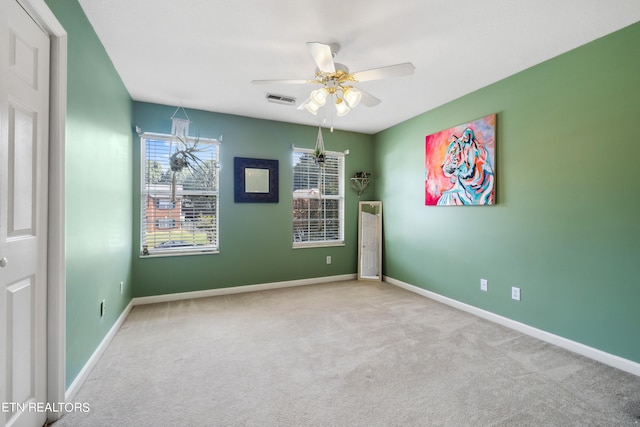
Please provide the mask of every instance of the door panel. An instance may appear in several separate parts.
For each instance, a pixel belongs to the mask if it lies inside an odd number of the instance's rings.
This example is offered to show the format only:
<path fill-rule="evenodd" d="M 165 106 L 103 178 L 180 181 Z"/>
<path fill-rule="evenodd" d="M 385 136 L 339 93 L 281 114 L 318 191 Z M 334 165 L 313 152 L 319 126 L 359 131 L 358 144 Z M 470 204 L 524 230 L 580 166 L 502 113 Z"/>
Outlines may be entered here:
<path fill-rule="evenodd" d="M 10 28 L 9 61 L 9 70 L 16 76 L 22 79 L 28 85 L 37 90 L 38 78 L 38 50 L 22 39 L 19 34 Z"/>
<path fill-rule="evenodd" d="M 49 38 L 28 15 L 15 0 L 0 0 L 0 101 L 0 401 L 10 403 L 11 412 L 0 412 L 0 426 L 42 426 L 46 420 L 46 414 L 35 410 L 37 403 L 46 403 L 47 215 L 48 137 L 49 95 Z"/>
<path fill-rule="evenodd" d="M 36 150 L 38 142 L 34 140 L 37 133 L 37 126 L 36 113 L 23 106 L 10 102 L 9 108 L 8 169 L 8 206 L 13 208 L 8 213 L 7 233 L 9 238 L 14 238 L 20 236 L 35 236 L 34 222 L 37 209 L 35 197 L 37 190 L 34 180 L 34 170 L 37 159 Z"/>
<path fill-rule="evenodd" d="M 34 360 L 34 344 L 31 339 L 33 335 L 33 278 L 27 278 L 7 287 L 7 317 L 8 323 L 7 327 L 8 337 L 7 341 L 11 343 L 13 348 L 7 354 L 7 365 L 9 369 L 8 382 L 10 386 L 7 390 L 12 394 L 7 397 L 10 402 L 24 402 L 35 395 L 33 373 L 31 367 Z"/>

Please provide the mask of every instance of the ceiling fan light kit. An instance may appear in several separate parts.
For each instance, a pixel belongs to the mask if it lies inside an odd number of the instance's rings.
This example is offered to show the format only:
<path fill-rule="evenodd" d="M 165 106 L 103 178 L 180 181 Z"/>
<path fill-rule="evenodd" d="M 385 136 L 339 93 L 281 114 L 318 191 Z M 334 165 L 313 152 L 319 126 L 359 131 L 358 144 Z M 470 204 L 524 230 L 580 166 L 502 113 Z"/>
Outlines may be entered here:
<path fill-rule="evenodd" d="M 362 96 L 361 92 L 352 87 L 346 87 L 344 92 L 343 95 L 344 100 L 348 103 L 351 108 L 354 108 L 360 103 Z"/>
<path fill-rule="evenodd" d="M 308 101 L 310 102 L 305 103 L 304 106 L 311 114 L 316 115 L 317 115 L 318 112 L 321 106 L 313 101 Z"/>
<path fill-rule="evenodd" d="M 350 109 L 346 102 L 345 103 L 343 99 L 338 98 L 335 105 L 336 110 L 336 114 L 339 118 L 340 117 L 344 116 L 349 113 Z"/>
<path fill-rule="evenodd" d="M 345 87 L 339 86 L 339 89 L 322 87 L 323 88 L 312 91 L 308 100 L 304 103 L 304 107 L 313 114 L 316 115 L 320 108 L 325 105 L 328 98 L 335 97 L 335 103 L 336 115 L 340 117 L 345 115 L 349 112 L 351 108 L 355 108 L 359 103 L 363 95 L 356 89 L 352 87 Z"/>
<path fill-rule="evenodd" d="M 324 106 L 329 95 L 329 93 L 325 88 L 321 88 L 313 91 L 311 93 L 310 99 L 311 98 L 310 102 L 314 102 L 320 106 Z"/>
<path fill-rule="evenodd" d="M 404 63 L 350 73 L 348 67 L 334 62 L 333 59 L 341 47 L 336 44 L 327 44 L 316 42 L 308 42 L 307 46 L 317 66 L 317 71 L 313 80 L 253 80 L 253 84 L 321 84 L 322 88 L 313 90 L 310 95 L 298 108 L 303 108 L 316 116 L 321 107 L 325 106 L 329 98 L 334 105 L 337 117 L 342 117 L 362 102 L 366 107 L 373 107 L 382 101 L 359 88 L 352 87 L 350 83 L 356 83 L 414 74 L 415 68 L 411 63 Z"/>

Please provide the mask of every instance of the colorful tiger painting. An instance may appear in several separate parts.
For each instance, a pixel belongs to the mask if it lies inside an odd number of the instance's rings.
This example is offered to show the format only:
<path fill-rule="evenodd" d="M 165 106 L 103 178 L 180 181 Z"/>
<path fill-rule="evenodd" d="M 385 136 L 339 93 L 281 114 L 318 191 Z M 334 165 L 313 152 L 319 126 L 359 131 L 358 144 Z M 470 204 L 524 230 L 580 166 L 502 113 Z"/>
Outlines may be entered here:
<path fill-rule="evenodd" d="M 443 191 L 436 205 L 486 205 L 494 203 L 494 174 L 492 166 L 488 160 L 487 149 L 476 139 L 474 131 L 470 128 L 466 128 L 460 137 L 453 135 L 445 156 L 442 168 L 444 175 L 450 179 L 453 185 L 450 189 Z"/>

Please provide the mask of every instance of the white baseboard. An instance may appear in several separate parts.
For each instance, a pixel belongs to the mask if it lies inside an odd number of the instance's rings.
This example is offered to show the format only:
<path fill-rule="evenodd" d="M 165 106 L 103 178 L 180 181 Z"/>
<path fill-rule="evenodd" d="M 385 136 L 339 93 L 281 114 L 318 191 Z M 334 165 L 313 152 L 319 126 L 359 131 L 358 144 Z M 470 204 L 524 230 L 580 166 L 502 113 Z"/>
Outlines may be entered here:
<path fill-rule="evenodd" d="M 640 363 L 635 362 L 562 337 L 513 320 L 479 308 L 458 301 L 424 289 L 395 279 L 390 277 L 384 276 L 385 282 L 399 287 L 469 313 L 541 340 L 594 360 L 640 377 Z"/>
<path fill-rule="evenodd" d="M 74 397 L 93 369 L 127 317 L 133 306 L 132 302 L 129 302 L 114 324 L 93 353 L 87 362 L 66 391 L 65 396 L 65 401 L 70 402 Z"/>
<path fill-rule="evenodd" d="M 140 305 L 164 302 L 207 297 L 268 290 L 282 288 L 316 284 L 339 281 L 352 280 L 358 278 L 354 273 L 344 275 L 314 278 L 252 285 L 247 285 L 207 290 L 168 294 L 144 297 L 137 297 L 132 300 L 133 305 Z"/>

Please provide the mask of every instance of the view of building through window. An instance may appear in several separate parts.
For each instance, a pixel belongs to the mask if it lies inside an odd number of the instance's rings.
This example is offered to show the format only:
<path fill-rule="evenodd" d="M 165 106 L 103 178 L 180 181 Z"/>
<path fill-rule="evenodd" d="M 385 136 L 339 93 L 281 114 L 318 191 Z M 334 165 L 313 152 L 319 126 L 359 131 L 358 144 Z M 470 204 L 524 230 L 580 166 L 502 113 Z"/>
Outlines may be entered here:
<path fill-rule="evenodd" d="M 158 135 L 144 134 L 142 138 L 143 172 L 141 194 L 141 248 L 143 254 L 164 253 L 176 253 L 200 251 L 218 250 L 218 173 L 219 145 L 216 140 L 192 139 L 183 142 L 168 135 Z"/>
<path fill-rule="evenodd" d="M 301 246 L 317 244 L 342 244 L 344 240 L 343 234 L 344 200 L 344 156 L 340 153 L 334 153 L 328 152 L 323 166 L 319 166 L 315 161 L 312 154 L 312 150 L 300 149 L 294 149 L 293 158 L 293 242 L 294 246 Z"/>

